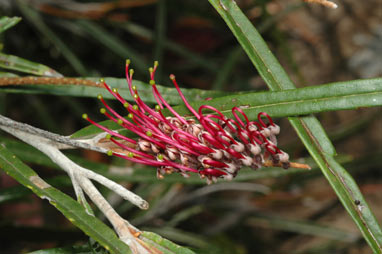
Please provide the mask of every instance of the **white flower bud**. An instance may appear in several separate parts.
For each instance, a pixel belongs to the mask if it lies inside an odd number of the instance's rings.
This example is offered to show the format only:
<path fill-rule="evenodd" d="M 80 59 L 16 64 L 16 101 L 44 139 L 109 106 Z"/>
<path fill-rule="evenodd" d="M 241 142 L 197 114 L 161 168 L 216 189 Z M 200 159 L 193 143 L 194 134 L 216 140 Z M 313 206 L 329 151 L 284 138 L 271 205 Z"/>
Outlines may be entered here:
<path fill-rule="evenodd" d="M 253 159 L 251 157 L 244 155 L 244 158 L 240 159 L 241 162 L 246 166 L 251 166 L 253 162 Z"/>
<path fill-rule="evenodd" d="M 257 155 L 261 153 L 261 148 L 258 144 L 254 143 L 256 144 L 250 144 L 248 145 L 249 147 L 250 152 L 254 155 Z"/>
<path fill-rule="evenodd" d="M 271 125 L 267 128 L 270 130 L 271 134 L 276 135 L 278 135 L 280 132 L 280 128 L 279 126 L 275 124 L 276 125 Z"/>
<path fill-rule="evenodd" d="M 219 149 L 214 149 L 213 148 L 214 152 L 209 154 L 215 159 L 218 160 L 222 159 L 223 155 L 223 152 Z"/>
<path fill-rule="evenodd" d="M 229 166 L 223 169 L 227 170 L 226 171 L 232 174 L 236 172 L 237 170 L 237 166 L 235 164 L 231 163 L 225 163 Z"/>
<path fill-rule="evenodd" d="M 245 148 L 244 144 L 240 143 L 235 144 L 231 145 L 231 148 L 236 151 L 236 152 L 241 153 L 245 150 Z"/>
<path fill-rule="evenodd" d="M 225 175 L 223 175 L 223 179 L 230 181 L 233 179 L 233 175 L 232 174 L 227 172 L 227 174 Z"/>
<path fill-rule="evenodd" d="M 159 153 L 160 151 L 159 147 L 156 145 L 152 143 L 150 143 L 151 145 L 151 150 L 155 153 Z"/>
<path fill-rule="evenodd" d="M 166 147 L 166 152 L 168 156 L 172 161 L 176 160 L 178 156 L 177 156 L 179 153 L 178 149 L 177 149 L 174 147 L 168 147 L 170 146 Z"/>
<path fill-rule="evenodd" d="M 252 132 L 253 131 L 257 131 L 258 128 L 257 127 L 255 124 L 251 124 L 248 126 L 248 130 Z"/>
<path fill-rule="evenodd" d="M 269 129 L 268 128 L 265 128 L 259 132 L 265 136 L 265 137 L 269 137 L 271 133 Z"/>
<path fill-rule="evenodd" d="M 138 144 L 139 149 L 142 151 L 146 152 L 150 152 L 153 150 L 149 147 L 151 147 L 151 143 L 146 140 L 140 139 L 137 144 Z"/>
<path fill-rule="evenodd" d="M 289 155 L 287 153 L 283 152 L 282 152 L 278 154 L 280 162 L 285 163 L 285 162 L 289 162 Z"/>
<path fill-rule="evenodd" d="M 223 150 L 223 154 L 226 159 L 231 159 L 231 157 L 232 157 L 230 153 L 229 153 L 225 150 Z"/>

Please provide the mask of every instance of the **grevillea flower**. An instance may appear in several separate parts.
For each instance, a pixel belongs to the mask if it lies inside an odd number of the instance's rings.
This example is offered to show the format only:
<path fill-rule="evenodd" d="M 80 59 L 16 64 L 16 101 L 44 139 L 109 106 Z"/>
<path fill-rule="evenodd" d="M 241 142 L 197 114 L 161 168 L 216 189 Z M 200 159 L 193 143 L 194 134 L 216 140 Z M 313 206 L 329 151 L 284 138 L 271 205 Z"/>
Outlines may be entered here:
<path fill-rule="evenodd" d="M 276 125 L 268 114 L 263 112 L 259 113 L 257 121 L 250 121 L 246 115 L 240 107 L 232 107 L 233 119 L 228 118 L 215 108 L 208 105 L 201 105 L 198 110 L 193 109 L 179 88 L 174 75 L 169 76 L 185 105 L 193 115 L 193 117 L 184 117 L 178 114 L 161 95 L 157 88 L 154 77 L 158 65 L 156 61 L 153 68 L 149 68 L 151 85 L 153 94 L 158 104 L 152 109 L 142 101 L 136 87 L 132 85 L 133 69 L 129 69 L 130 60 L 126 60 L 126 77 L 128 86 L 136 104 L 132 105 L 122 98 L 116 89 L 109 87 L 103 79 L 99 80 L 105 87 L 126 109 L 129 121 L 118 113 L 107 104 L 101 95 L 97 97 L 103 104 L 105 108 L 101 108 L 100 112 L 113 121 L 117 123 L 122 127 L 136 134 L 140 138 L 134 139 L 126 137 L 93 121 L 84 113 L 83 118 L 109 134 L 106 137 L 120 149 L 109 150 L 107 154 L 116 156 L 133 162 L 157 167 L 157 177 L 162 179 L 164 174 L 178 172 L 187 177 L 190 172 L 197 173 L 209 183 L 220 177 L 227 179 L 235 177 L 242 166 L 248 166 L 256 170 L 265 165 L 281 166 L 286 169 L 290 167 L 289 156 L 277 147 L 277 141 L 276 137 L 280 131 L 280 127 Z M 174 116 L 165 116 L 161 111 L 166 107 Z"/>

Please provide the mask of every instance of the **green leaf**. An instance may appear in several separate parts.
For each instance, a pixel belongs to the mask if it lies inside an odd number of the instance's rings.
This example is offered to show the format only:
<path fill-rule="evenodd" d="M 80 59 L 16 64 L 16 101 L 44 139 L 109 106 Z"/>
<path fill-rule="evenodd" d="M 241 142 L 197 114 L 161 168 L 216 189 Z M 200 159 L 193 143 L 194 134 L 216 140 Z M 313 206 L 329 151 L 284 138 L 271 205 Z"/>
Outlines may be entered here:
<path fill-rule="evenodd" d="M 375 79 L 368 79 L 333 83 L 317 86 L 273 92 L 258 92 L 222 97 L 208 101 L 208 105 L 213 106 L 229 117 L 233 117 L 230 110 L 234 107 L 240 107 L 247 115 L 251 119 L 256 119 L 258 112 L 266 112 L 273 117 L 279 117 L 305 115 L 328 111 L 356 109 L 362 107 L 382 106 L 382 78 Z M 180 114 L 190 114 L 185 106 L 173 108 Z M 191 104 L 194 108 L 198 108 L 206 102 L 196 102 Z"/>
<path fill-rule="evenodd" d="M 382 232 L 379 225 L 370 208 L 353 178 L 351 176 L 332 156 L 328 155 L 323 151 L 317 150 L 317 146 L 312 146 L 307 148 L 319 166 L 345 208 L 359 228 L 366 240 L 375 253 L 381 253 L 382 247 Z"/>
<path fill-rule="evenodd" d="M 17 71 L 24 73 L 27 73 L 40 76 L 61 77 L 62 77 L 62 75 L 51 68 L 42 64 L 36 63 L 22 58 L 17 56 L 4 54 L 5 53 L 0 53 L 0 67 L 5 69 Z"/>
<path fill-rule="evenodd" d="M 96 240 L 113 253 L 120 253 L 122 254 L 131 253 L 127 245 L 122 242 L 115 234 L 112 230 L 95 217 L 89 215 L 81 205 L 70 197 L 51 186 L 42 179 L 30 168 L 9 151 L 2 145 L 0 147 L 0 168 L 4 170 L 9 175 L 26 187 L 30 189 L 42 199 L 46 199 L 61 212 L 67 218 L 75 225 L 87 234 Z"/>
<path fill-rule="evenodd" d="M 375 253 L 382 253 L 382 231 L 370 209 L 357 186 L 352 178 L 348 173 L 333 157 L 336 153 L 329 139 L 317 119 L 313 117 L 307 117 L 299 118 L 290 116 L 289 120 L 299 136 L 329 182 L 344 206 L 362 233 L 365 239 Z M 294 85 L 290 80 L 286 73 L 271 52 L 262 38 L 234 1 L 228 0 L 209 0 L 230 28 L 269 87 L 271 90 L 293 89 Z M 381 98 L 374 98 L 378 101 Z M 357 205 L 359 201 L 361 205 Z"/>
<path fill-rule="evenodd" d="M 205 103 L 215 107 L 228 117 L 232 117 L 231 111 L 234 106 L 241 107 L 250 119 L 256 119 L 259 112 L 266 112 L 273 117 L 280 117 L 304 115 L 321 112 L 337 110 L 346 110 L 364 107 L 378 106 L 382 105 L 382 78 L 370 79 L 333 83 L 324 85 L 273 92 L 258 92 L 219 97 L 209 101 L 198 101 L 191 104 L 195 110 Z M 103 132 L 94 125 L 90 125 L 73 134 L 71 138 L 77 138 L 90 136 Z M 124 130 L 112 121 L 108 120 L 100 123 L 106 127 L 120 131 Z M 191 115 L 185 105 L 173 107 L 181 115 Z M 312 124 L 311 128 L 316 134 L 316 138 L 323 138 L 319 136 L 321 125 Z M 184 93 L 186 97 L 196 99 L 192 94 L 192 90 L 187 89 Z M 317 121 L 312 117 L 308 117 L 303 120 L 304 122 L 312 122 Z M 163 95 L 169 96 L 165 90 L 162 90 Z M 164 111 L 165 116 L 170 111 Z M 171 101 L 174 102 L 174 94 Z"/>
<path fill-rule="evenodd" d="M 242 12 L 235 2 L 230 0 L 208 0 L 215 8 L 229 27 L 245 51 L 263 79 L 269 85 L 271 90 L 291 89 L 296 88 L 289 77 L 270 50 L 261 36 L 252 24 Z"/>
<path fill-rule="evenodd" d="M 71 85 L 63 83 L 56 83 L 54 84 L 39 84 L 31 85 L 25 84 L 15 87 L 17 86 L 0 87 L 0 92 L 19 93 L 46 94 L 62 96 L 67 96 L 90 97 L 96 98 L 99 93 L 106 99 L 114 99 L 114 97 L 104 88 L 93 87 L 77 85 Z M 230 93 L 222 91 L 213 91 L 197 89 L 184 89 L 181 90 L 190 101 L 201 100 L 210 97 L 218 97 L 230 94 Z M 113 88 L 117 88 L 122 97 L 129 101 L 133 100 L 128 87 L 126 79 L 122 78 L 104 78 L 107 84 Z M 136 80 L 133 80 L 133 84 L 138 88 L 139 95 L 142 100 L 149 104 L 155 104 L 157 103 L 153 95 L 151 86 L 147 83 Z M 171 104 L 180 104 L 182 101 L 176 89 L 163 86 L 157 85 L 158 90 L 159 90 L 164 98 Z M 100 78 L 92 77 L 87 77 L 86 80 L 98 81 Z"/>
<path fill-rule="evenodd" d="M 141 239 L 151 246 L 158 249 L 158 250 L 162 251 L 163 254 L 195 254 L 194 252 L 188 249 L 178 245 L 164 238 L 159 235 L 152 232 L 148 232 L 144 231 L 140 236 Z"/>
<path fill-rule="evenodd" d="M 21 21 L 21 18 L 19 17 L 10 17 L 4 16 L 0 18 L 0 33 L 1 33 L 12 27 L 17 24 L 17 23 Z"/>

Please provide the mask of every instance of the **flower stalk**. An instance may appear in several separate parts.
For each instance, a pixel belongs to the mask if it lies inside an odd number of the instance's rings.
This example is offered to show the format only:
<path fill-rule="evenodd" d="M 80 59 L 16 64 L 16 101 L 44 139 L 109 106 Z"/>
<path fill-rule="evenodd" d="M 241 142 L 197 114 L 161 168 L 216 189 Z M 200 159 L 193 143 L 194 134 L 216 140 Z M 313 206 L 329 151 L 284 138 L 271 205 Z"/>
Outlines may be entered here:
<path fill-rule="evenodd" d="M 266 112 L 259 112 L 257 121 L 250 121 L 240 106 L 232 108 L 233 118 L 228 118 L 215 108 L 208 105 L 201 105 L 197 111 L 188 102 L 181 91 L 174 75 L 170 75 L 171 80 L 178 92 L 185 105 L 196 119 L 186 118 L 178 114 L 166 101 L 157 89 L 155 78 L 158 62 L 154 62 L 154 66 L 149 69 L 152 91 L 157 103 L 154 109 L 151 108 L 141 100 L 137 88 L 132 84 L 134 71 L 130 66 L 130 60 L 126 60 L 126 79 L 131 94 L 136 104 L 132 105 L 119 94 L 117 89 L 111 87 L 101 78 L 100 83 L 123 105 L 127 112 L 127 119 L 118 113 L 108 105 L 100 94 L 98 98 L 104 106 L 99 112 L 122 127 L 134 133 L 138 136 L 137 140 L 126 137 L 93 121 L 88 115 L 84 113 L 83 118 L 107 133 L 107 138 L 118 147 L 108 151 L 108 155 L 113 155 L 137 163 L 157 167 L 157 177 L 162 179 L 165 174 L 176 172 L 181 173 L 184 177 L 188 177 L 190 172 L 199 174 L 201 178 L 206 178 L 208 183 L 216 182 L 218 178 L 231 179 L 235 177 L 243 165 L 256 169 L 266 166 L 278 166 L 286 169 L 290 167 L 309 168 L 306 164 L 290 163 L 288 154 L 277 147 L 277 136 L 280 132 L 280 127 L 274 123 L 271 117 Z M 166 107 L 173 115 L 167 117 L 161 112 Z"/>

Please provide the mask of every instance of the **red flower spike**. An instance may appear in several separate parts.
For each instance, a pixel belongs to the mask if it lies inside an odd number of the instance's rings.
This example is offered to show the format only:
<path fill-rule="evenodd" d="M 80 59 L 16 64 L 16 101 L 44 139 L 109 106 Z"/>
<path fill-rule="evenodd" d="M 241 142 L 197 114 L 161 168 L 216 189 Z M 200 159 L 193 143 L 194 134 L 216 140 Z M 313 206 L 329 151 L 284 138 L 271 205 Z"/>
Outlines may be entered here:
<path fill-rule="evenodd" d="M 170 78 L 186 106 L 197 120 L 188 119 L 178 114 L 166 101 L 160 93 L 155 82 L 155 73 L 159 62 L 154 62 L 154 67 L 149 68 L 151 86 L 153 94 L 158 104 L 153 110 L 141 100 L 137 89 L 133 84 L 134 69 L 129 69 L 130 60 L 126 60 L 126 78 L 129 89 L 136 105 L 131 105 L 119 94 L 117 90 L 109 87 L 103 79 L 99 80 L 105 87 L 126 109 L 129 120 L 123 117 L 109 106 L 101 96 L 98 97 L 104 106 L 100 111 L 104 115 L 124 128 L 140 136 L 135 140 L 128 138 L 93 121 L 84 113 L 83 118 L 108 133 L 108 138 L 118 149 L 108 151 L 108 155 L 114 155 L 133 162 L 157 167 L 157 177 L 162 179 L 164 174 L 178 172 L 185 177 L 189 176 L 189 172 L 198 173 L 202 178 L 206 178 L 208 183 L 215 181 L 220 177 L 230 180 L 235 177 L 242 166 L 249 166 L 255 169 L 265 166 L 278 166 L 286 168 L 290 167 L 289 156 L 278 148 L 276 136 L 281 130 L 267 113 L 259 112 L 257 121 L 250 121 L 243 110 L 239 107 L 233 107 L 232 112 L 234 119 L 230 119 L 225 116 L 217 109 L 208 105 L 201 105 L 197 111 L 190 105 L 181 91 L 174 75 L 170 75 Z M 160 112 L 165 107 L 174 115 L 166 117 Z M 262 116 L 268 118 L 268 125 L 263 121 Z M 211 113 L 202 113 L 206 111 Z"/>

